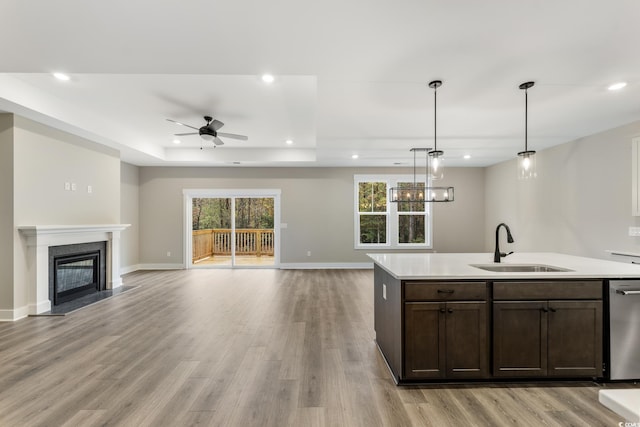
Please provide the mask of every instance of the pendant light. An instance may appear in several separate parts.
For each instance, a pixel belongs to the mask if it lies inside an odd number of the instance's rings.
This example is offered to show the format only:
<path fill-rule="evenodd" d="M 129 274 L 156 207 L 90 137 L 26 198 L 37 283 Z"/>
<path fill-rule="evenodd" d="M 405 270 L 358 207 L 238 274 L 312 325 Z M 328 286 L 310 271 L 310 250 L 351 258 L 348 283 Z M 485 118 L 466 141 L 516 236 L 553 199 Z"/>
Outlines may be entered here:
<path fill-rule="evenodd" d="M 430 171 L 429 173 L 432 180 L 438 180 L 444 177 L 443 151 L 437 150 L 437 89 L 442 85 L 442 81 L 438 80 L 434 80 L 429 83 L 430 88 L 434 89 L 434 149 L 428 152 Z"/>
<path fill-rule="evenodd" d="M 414 163 L 413 166 L 413 182 L 410 186 L 394 187 L 390 188 L 389 198 L 391 202 L 397 203 L 436 202 L 450 202 L 454 201 L 454 187 L 433 187 L 427 186 L 429 179 L 429 167 L 430 163 L 429 158 L 430 153 L 432 152 L 430 148 L 413 148 L 410 150 L 413 154 Z M 416 177 L 416 152 L 425 152 L 425 182 L 417 182 Z"/>
<path fill-rule="evenodd" d="M 536 165 L 536 158 L 535 156 L 536 152 L 528 149 L 528 89 L 534 86 L 534 82 L 531 81 L 520 84 L 519 88 L 525 91 L 525 150 L 518 153 L 518 165 L 517 167 L 518 179 L 524 180 L 529 179 L 537 178 Z"/>

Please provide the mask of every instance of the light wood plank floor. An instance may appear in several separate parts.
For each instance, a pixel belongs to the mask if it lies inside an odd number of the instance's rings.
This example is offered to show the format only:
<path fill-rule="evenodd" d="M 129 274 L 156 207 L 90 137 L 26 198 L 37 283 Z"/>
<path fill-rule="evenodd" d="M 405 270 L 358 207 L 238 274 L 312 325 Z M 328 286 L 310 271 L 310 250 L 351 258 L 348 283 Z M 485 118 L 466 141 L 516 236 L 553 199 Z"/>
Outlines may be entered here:
<path fill-rule="evenodd" d="M 125 276 L 125 283 L 139 288 L 64 317 L 38 317 L 0 324 L 0 426 L 188 426 L 192 425 L 241 426 L 615 426 L 622 420 L 597 402 L 598 385 L 590 383 L 483 385 L 443 385 L 395 387 L 374 342 L 373 319 L 373 271 L 192 270 L 188 271 L 138 272 Z"/>

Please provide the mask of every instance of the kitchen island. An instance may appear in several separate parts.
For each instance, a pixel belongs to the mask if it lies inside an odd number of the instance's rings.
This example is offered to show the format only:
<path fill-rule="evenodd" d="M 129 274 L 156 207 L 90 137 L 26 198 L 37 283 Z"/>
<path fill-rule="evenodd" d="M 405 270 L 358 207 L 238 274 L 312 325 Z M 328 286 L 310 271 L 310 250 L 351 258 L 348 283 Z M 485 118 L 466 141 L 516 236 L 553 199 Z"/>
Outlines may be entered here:
<path fill-rule="evenodd" d="M 520 253 L 509 256 L 500 263 L 493 263 L 493 254 L 483 253 L 455 254 L 446 253 L 398 254 L 369 254 L 374 263 L 374 323 L 377 343 L 397 383 L 459 380 L 605 378 L 607 371 L 607 297 L 609 281 L 613 279 L 640 279 L 640 266 L 609 261 L 551 253 Z"/>

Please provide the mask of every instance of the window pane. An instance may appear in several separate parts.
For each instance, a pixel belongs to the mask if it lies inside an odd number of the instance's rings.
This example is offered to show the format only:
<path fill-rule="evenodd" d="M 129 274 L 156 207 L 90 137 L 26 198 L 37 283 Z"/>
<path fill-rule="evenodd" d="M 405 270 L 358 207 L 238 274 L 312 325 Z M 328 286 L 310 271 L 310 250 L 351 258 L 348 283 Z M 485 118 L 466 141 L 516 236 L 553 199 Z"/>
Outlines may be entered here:
<path fill-rule="evenodd" d="M 399 243 L 408 243 L 421 244 L 425 243 L 425 215 L 399 215 Z"/>
<path fill-rule="evenodd" d="M 425 212 L 425 202 L 410 202 L 408 203 L 404 202 L 402 203 L 398 203 L 398 212 Z M 397 187 L 402 190 L 403 189 L 408 190 L 414 188 L 414 182 L 398 182 Z M 416 198 L 424 198 L 424 183 L 418 182 L 415 185 L 415 187 L 420 189 L 420 193 L 416 194 Z"/>
<path fill-rule="evenodd" d="M 387 204 L 387 187 L 386 182 L 361 182 L 359 185 L 358 198 L 359 212 L 387 212 L 386 202 Z"/>
<path fill-rule="evenodd" d="M 367 244 L 386 243 L 386 215 L 360 215 L 360 243 Z"/>

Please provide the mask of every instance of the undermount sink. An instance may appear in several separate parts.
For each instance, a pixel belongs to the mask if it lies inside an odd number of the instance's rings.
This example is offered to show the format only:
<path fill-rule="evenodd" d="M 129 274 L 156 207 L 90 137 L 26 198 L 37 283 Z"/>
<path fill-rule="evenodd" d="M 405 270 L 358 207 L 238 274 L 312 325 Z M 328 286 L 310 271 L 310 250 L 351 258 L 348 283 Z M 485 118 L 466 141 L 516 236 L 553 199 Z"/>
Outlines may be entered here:
<path fill-rule="evenodd" d="M 485 264 L 487 265 L 479 264 L 470 264 L 470 266 L 488 271 L 497 272 L 569 272 L 574 270 L 552 266 L 536 264 Z"/>

